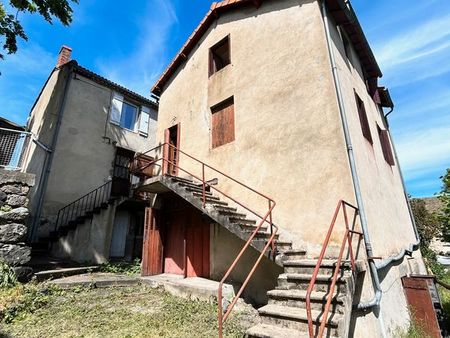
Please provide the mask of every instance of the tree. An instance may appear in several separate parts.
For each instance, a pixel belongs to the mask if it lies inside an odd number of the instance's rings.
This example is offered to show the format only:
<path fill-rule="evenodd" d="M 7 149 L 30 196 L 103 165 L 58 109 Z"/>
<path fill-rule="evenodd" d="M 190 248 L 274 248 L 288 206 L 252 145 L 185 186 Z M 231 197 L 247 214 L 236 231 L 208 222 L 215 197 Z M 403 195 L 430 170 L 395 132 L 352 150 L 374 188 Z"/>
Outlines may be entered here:
<path fill-rule="evenodd" d="M 51 24 L 53 23 L 53 17 L 58 18 L 63 25 L 68 26 L 72 21 L 72 9 L 69 2 L 78 3 L 78 0 L 10 0 L 8 8 L 14 13 L 9 13 L 3 2 L 0 2 L 0 37 L 4 38 L 3 50 L 10 54 L 17 52 L 17 39 L 20 38 L 27 41 L 27 36 L 19 20 L 19 13 L 27 12 L 32 13 L 39 13 L 45 20 Z M 4 59 L 4 55 L 0 53 L 0 59 Z"/>
<path fill-rule="evenodd" d="M 443 184 L 441 191 L 438 195 L 439 200 L 443 203 L 442 209 L 438 216 L 440 221 L 442 225 L 442 236 L 445 241 L 450 242 L 450 168 L 448 168 L 445 174 L 441 177 Z"/>

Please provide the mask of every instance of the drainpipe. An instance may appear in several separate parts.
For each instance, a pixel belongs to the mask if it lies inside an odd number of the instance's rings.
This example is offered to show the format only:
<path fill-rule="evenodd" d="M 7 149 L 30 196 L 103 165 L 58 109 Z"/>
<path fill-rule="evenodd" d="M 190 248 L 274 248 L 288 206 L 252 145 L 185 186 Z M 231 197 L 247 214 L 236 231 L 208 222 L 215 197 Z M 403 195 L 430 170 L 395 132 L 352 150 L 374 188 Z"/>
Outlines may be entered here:
<path fill-rule="evenodd" d="M 377 269 L 373 260 L 373 251 L 370 239 L 366 215 L 362 197 L 360 185 L 350 135 L 343 97 L 341 89 L 340 81 L 332 44 L 332 40 L 330 32 L 326 5 L 325 1 L 322 1 L 322 14 L 326 36 L 327 45 L 332 69 L 334 83 L 337 96 L 339 109 L 343 127 L 344 134 L 347 150 L 355 195 L 360 215 L 361 225 L 372 278 L 375 295 L 373 299 L 370 301 L 358 304 L 357 308 L 363 310 L 378 306 L 379 306 L 382 295 L 381 287 Z M 385 337 L 385 332 L 382 333 Z"/>
<path fill-rule="evenodd" d="M 71 78 L 72 72 L 72 65 L 69 65 L 68 70 L 67 78 L 65 79 L 64 90 L 61 104 L 58 112 L 57 119 L 54 132 L 51 143 L 46 155 L 39 185 L 38 201 L 35 210 L 35 215 L 33 219 L 31 230 L 31 234 L 30 238 L 33 243 L 37 234 L 37 229 L 39 225 L 42 213 L 42 209 L 45 193 L 47 189 L 48 182 L 49 176 L 51 172 L 51 166 L 57 141 L 62 119 L 63 112 L 65 107 L 67 95 Z"/>

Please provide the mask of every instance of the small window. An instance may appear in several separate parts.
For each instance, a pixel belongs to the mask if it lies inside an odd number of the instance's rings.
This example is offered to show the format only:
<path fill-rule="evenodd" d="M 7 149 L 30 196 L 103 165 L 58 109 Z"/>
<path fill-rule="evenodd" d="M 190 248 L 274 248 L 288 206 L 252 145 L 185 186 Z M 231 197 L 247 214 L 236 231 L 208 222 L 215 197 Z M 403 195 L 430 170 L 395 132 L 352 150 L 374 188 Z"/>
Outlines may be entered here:
<path fill-rule="evenodd" d="M 361 126 L 362 132 L 365 138 L 372 144 L 373 144 L 373 142 L 371 134 L 368 120 L 364 104 L 362 100 L 360 98 L 355 91 L 355 95 L 358 112 L 359 117 Z"/>
<path fill-rule="evenodd" d="M 395 165 L 395 162 L 389 137 L 389 133 L 387 130 L 383 130 L 377 125 L 378 132 L 382 150 L 383 152 L 384 157 L 387 163 L 391 165 L 391 166 Z"/>
<path fill-rule="evenodd" d="M 209 77 L 215 73 L 231 63 L 230 54 L 230 42 L 229 35 L 212 47 L 210 48 L 209 59 Z"/>
<path fill-rule="evenodd" d="M 220 146 L 231 142 L 235 139 L 234 116 L 234 101 L 233 97 L 228 99 L 211 108 L 212 118 L 212 125 L 211 129 L 212 133 L 212 149 Z"/>
<path fill-rule="evenodd" d="M 347 58 L 347 60 L 351 63 L 349 64 L 353 64 L 352 55 L 351 43 L 346 34 L 344 30 L 345 29 L 340 28 L 341 36 L 343 43 L 345 54 Z"/>
<path fill-rule="evenodd" d="M 138 107 L 135 105 L 125 101 L 124 100 L 123 96 L 115 92 L 114 95 L 111 106 L 111 110 L 110 121 L 115 124 L 119 125 L 120 127 L 134 131 L 136 128 L 136 123 L 138 114 Z"/>

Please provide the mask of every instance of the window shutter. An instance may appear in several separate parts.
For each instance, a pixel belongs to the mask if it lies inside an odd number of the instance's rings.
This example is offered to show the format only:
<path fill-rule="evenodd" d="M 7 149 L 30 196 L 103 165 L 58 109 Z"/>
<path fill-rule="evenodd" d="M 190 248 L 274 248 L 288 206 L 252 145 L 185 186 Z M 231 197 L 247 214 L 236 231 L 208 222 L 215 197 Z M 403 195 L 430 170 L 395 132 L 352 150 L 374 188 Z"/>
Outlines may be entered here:
<path fill-rule="evenodd" d="M 392 150 L 392 148 L 389 137 L 389 133 L 387 130 L 383 130 L 378 126 L 377 125 L 381 146 L 383 153 L 383 155 L 387 163 L 393 166 L 395 165 L 395 161 L 394 156 Z"/>
<path fill-rule="evenodd" d="M 215 148 L 224 144 L 234 141 L 235 137 L 234 114 L 234 106 L 233 97 L 212 108 L 212 129 L 211 127 L 212 135 L 212 148 Z"/>
<path fill-rule="evenodd" d="M 148 135 L 149 123 L 150 114 L 150 110 L 148 107 L 142 106 L 140 115 L 139 124 L 139 129 L 138 127 L 139 132 L 143 134 Z"/>
<path fill-rule="evenodd" d="M 115 92 L 112 100 L 111 107 L 110 121 L 117 124 L 120 124 L 123 101 L 123 96 L 120 94 L 116 93 Z"/>

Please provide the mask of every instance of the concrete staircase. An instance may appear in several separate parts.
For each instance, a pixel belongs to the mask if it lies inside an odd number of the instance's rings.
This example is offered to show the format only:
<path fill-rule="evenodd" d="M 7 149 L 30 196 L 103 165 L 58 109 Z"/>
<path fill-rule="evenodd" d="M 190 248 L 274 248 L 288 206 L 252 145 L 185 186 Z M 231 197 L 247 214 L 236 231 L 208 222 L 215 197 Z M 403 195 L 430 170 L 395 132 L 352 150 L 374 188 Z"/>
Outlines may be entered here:
<path fill-rule="evenodd" d="M 206 191 L 206 203 L 204 207 L 202 201 L 202 186 L 200 182 L 185 178 L 170 176 L 156 176 L 139 183 L 132 188 L 136 191 L 140 191 L 152 193 L 162 193 L 172 191 L 205 214 L 214 221 L 224 227 L 244 241 L 246 242 L 257 226 L 260 221 L 250 218 L 251 213 L 245 211 L 245 209 L 238 210 L 238 206 L 231 201 L 228 202 L 210 191 Z M 251 243 L 251 246 L 258 251 L 261 252 L 270 237 L 270 230 L 267 225 L 263 225 L 260 229 Z M 276 236 L 276 252 L 268 251 L 265 255 L 272 259 L 279 258 L 286 251 L 292 249 L 292 243 L 288 241 L 280 241 L 278 233 Z M 282 265 L 281 259 L 276 259 L 277 264 Z"/>
<path fill-rule="evenodd" d="M 262 323 L 248 329 L 245 337 L 274 338 L 309 337 L 308 330 L 308 321 L 306 309 L 306 294 L 317 261 L 305 258 L 305 252 L 291 250 L 286 252 L 283 261 L 284 273 L 279 276 L 277 287 L 267 293 L 269 300 L 268 304 L 258 309 Z M 324 333 L 324 337 L 346 337 L 349 327 L 355 280 L 349 262 L 344 262 L 341 266 Z M 327 259 L 322 262 L 314 289 L 311 295 L 311 308 L 315 334 L 317 334 L 325 306 L 337 260 Z"/>

